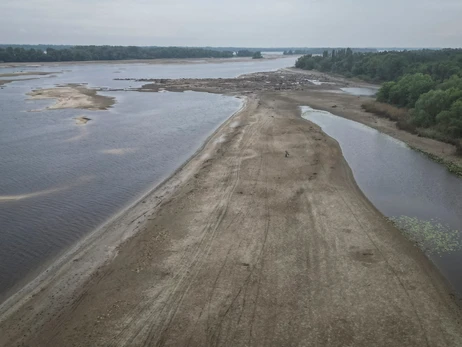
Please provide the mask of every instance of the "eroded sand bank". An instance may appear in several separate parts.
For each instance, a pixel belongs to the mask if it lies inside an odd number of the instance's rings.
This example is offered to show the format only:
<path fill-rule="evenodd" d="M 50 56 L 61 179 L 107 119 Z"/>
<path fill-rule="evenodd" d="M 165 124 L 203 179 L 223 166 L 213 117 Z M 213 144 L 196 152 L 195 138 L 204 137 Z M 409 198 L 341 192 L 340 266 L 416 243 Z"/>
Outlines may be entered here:
<path fill-rule="evenodd" d="M 245 94 L 249 98 L 245 108 L 229 120 L 213 135 L 204 148 L 170 179 L 98 234 L 91 236 L 87 245 L 68 254 L 34 290 L 24 292 L 0 307 L 0 345 L 67 346 L 271 346 L 462 346 L 460 311 L 443 279 L 423 254 L 409 242 L 371 205 L 358 188 L 336 142 L 327 136 L 316 126 L 300 118 L 299 105 L 309 105 L 310 96 L 321 91 L 300 86 L 300 79 L 292 90 L 282 83 L 262 91 L 252 89 L 252 83 L 243 81 L 223 88 L 229 81 L 219 81 L 221 87 L 182 80 L 171 88 L 175 90 L 196 90 Z M 162 88 L 169 89 L 168 82 L 162 82 Z"/>

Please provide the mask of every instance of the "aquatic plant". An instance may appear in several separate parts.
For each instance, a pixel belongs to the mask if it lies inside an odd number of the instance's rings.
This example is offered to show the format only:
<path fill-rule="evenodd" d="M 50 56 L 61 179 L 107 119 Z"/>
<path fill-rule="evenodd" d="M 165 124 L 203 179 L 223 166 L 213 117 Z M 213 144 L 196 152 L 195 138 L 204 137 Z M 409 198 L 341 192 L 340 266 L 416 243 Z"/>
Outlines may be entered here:
<path fill-rule="evenodd" d="M 402 216 L 389 218 L 390 220 L 396 227 L 402 231 L 405 236 L 413 242 L 426 253 L 440 255 L 444 253 L 450 253 L 462 250 L 462 234 L 460 231 L 451 229 L 449 226 L 441 224 L 433 219 L 429 221 L 423 220 L 414 217 Z"/>
<path fill-rule="evenodd" d="M 462 166 L 459 165 L 451 161 L 447 160 L 444 159 L 438 156 L 420 149 L 416 147 L 408 145 L 410 148 L 425 155 L 426 156 L 430 159 L 445 166 L 448 170 L 450 172 L 460 177 L 462 177 Z"/>

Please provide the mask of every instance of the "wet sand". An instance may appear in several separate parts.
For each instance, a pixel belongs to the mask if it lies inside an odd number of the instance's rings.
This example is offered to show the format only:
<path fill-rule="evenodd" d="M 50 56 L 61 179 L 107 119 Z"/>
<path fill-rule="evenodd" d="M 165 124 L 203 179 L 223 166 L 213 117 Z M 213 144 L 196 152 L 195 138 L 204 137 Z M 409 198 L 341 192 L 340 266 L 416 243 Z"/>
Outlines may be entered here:
<path fill-rule="evenodd" d="M 36 79 L 39 77 L 34 77 L 23 79 L 14 79 L 14 77 L 25 76 L 41 76 L 54 74 L 57 72 L 16 72 L 14 73 L 7 73 L 1 74 L 0 72 L 0 78 L 13 77 L 12 79 L 0 79 L 0 87 L 6 84 L 17 81 L 24 81 Z M 0 69 L 2 64 L 0 62 Z"/>
<path fill-rule="evenodd" d="M 461 311 L 450 295 L 450 289 L 428 259 L 408 241 L 371 205 L 358 188 L 337 144 L 316 126 L 300 117 L 299 105 L 330 107 L 333 112 L 355 112 L 352 95 L 345 99 L 344 109 L 337 94 L 303 83 L 303 77 L 286 76 L 282 78 L 258 79 L 207 82 L 178 80 L 154 81 L 143 88 L 144 93 L 159 90 L 159 84 L 166 90 L 196 90 L 247 96 L 246 107 L 224 123 L 197 154 L 168 180 L 123 214 L 75 247 L 35 282 L 0 307 L 0 346 L 24 345 L 37 346 L 270 346 L 462 346 Z"/>
<path fill-rule="evenodd" d="M 9 77 L 30 76 L 41 76 L 55 74 L 59 72 L 46 72 L 34 71 L 30 71 L 28 72 L 22 72 L 6 73 L 0 74 L 0 78 Z"/>
<path fill-rule="evenodd" d="M 36 100 L 45 99 L 56 99 L 55 103 L 46 109 L 60 109 L 69 108 L 93 110 L 104 110 L 112 106 L 115 102 L 115 98 L 106 96 L 98 95 L 97 90 L 90 89 L 83 85 L 69 84 L 68 85 L 60 86 L 54 88 L 44 89 L 36 89 L 29 93 L 30 99 Z"/>

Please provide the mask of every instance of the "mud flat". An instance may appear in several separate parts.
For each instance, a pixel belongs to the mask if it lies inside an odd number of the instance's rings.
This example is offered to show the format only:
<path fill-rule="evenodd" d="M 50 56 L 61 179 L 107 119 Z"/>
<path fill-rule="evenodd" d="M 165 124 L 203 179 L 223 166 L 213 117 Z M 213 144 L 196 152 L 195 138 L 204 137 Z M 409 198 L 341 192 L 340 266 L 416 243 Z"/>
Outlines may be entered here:
<path fill-rule="evenodd" d="M 99 95 L 96 90 L 87 88 L 85 85 L 67 84 L 69 85 L 59 86 L 54 88 L 42 89 L 37 89 L 29 93 L 30 99 L 36 100 L 45 99 L 56 99 L 56 103 L 46 108 L 51 109 L 57 109 L 72 108 L 92 110 L 105 110 L 112 106 L 115 102 L 115 98 L 106 96 Z"/>
<path fill-rule="evenodd" d="M 425 256 L 401 235 L 370 203 L 358 188 L 337 144 L 316 126 L 300 117 L 299 105 L 309 105 L 313 93 L 326 92 L 297 76 L 271 77 L 262 76 L 234 81 L 167 80 L 150 82 L 141 91 L 172 90 L 197 90 L 247 96 L 246 106 L 221 126 L 201 150 L 180 170 L 136 205 L 78 246 L 39 279 L 0 307 L 0 346 L 24 345 L 43 346 L 270 346 L 461 346 L 462 336 L 460 309 L 451 297 L 448 286 Z"/>

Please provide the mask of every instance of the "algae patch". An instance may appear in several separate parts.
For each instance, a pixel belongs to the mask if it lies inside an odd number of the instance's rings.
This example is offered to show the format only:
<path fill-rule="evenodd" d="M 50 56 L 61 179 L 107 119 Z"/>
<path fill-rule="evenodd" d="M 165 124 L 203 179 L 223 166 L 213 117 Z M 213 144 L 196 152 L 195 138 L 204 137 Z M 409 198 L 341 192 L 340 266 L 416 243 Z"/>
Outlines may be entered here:
<path fill-rule="evenodd" d="M 460 231 L 451 229 L 450 227 L 433 220 L 428 221 L 419 219 L 414 217 L 402 216 L 398 217 L 393 217 L 389 219 L 396 227 L 402 231 L 405 236 L 413 242 L 426 253 L 440 255 L 444 253 L 450 253 L 462 250 L 462 234 Z"/>

